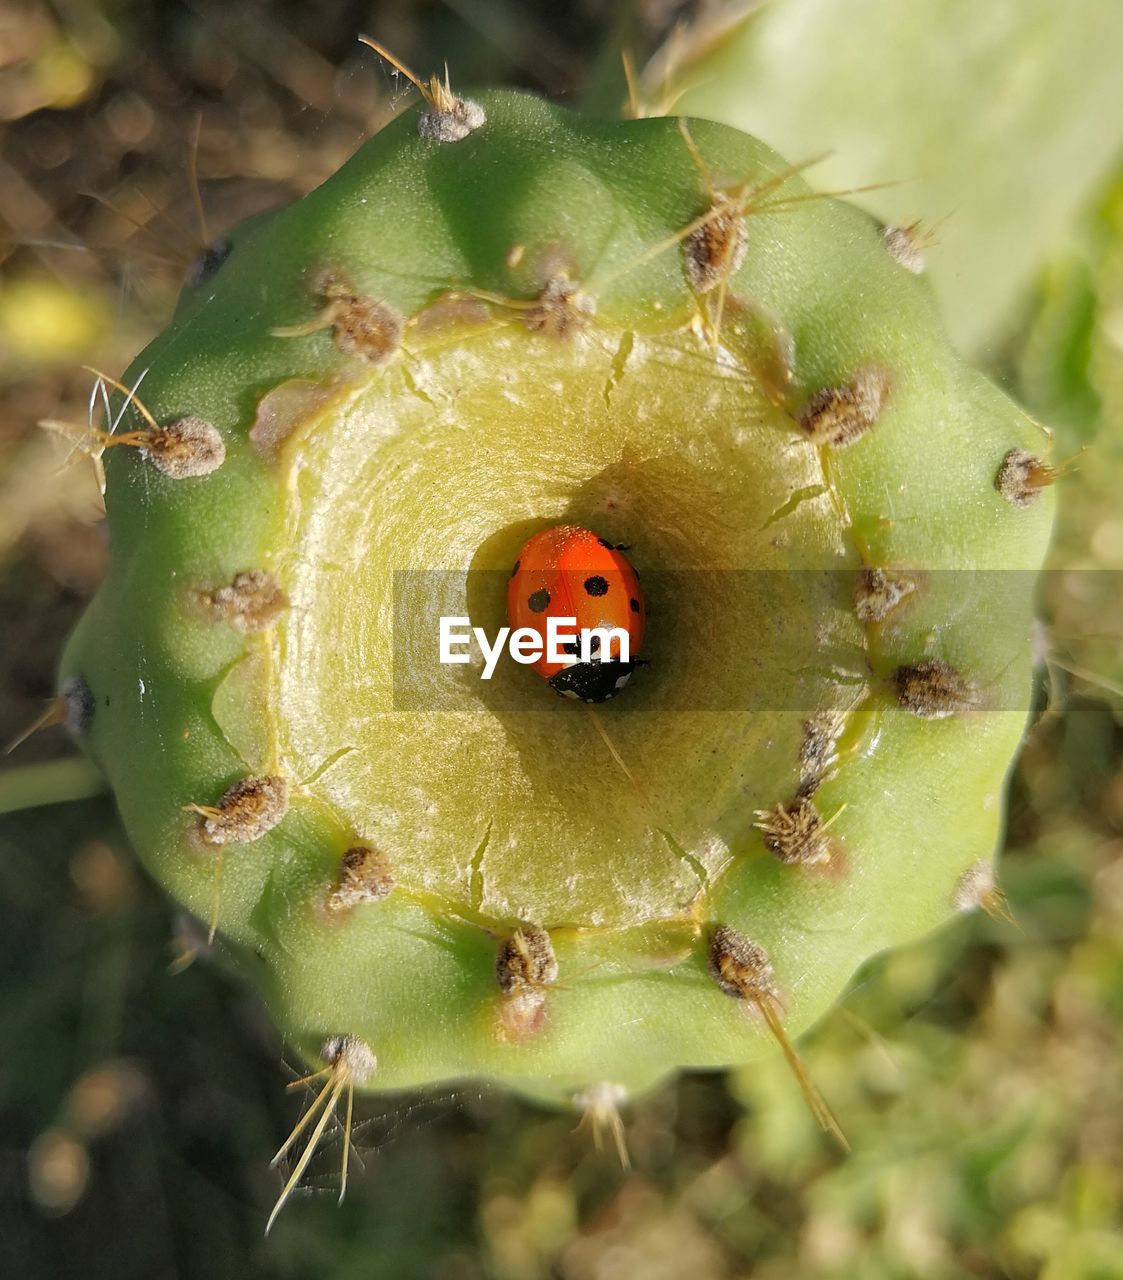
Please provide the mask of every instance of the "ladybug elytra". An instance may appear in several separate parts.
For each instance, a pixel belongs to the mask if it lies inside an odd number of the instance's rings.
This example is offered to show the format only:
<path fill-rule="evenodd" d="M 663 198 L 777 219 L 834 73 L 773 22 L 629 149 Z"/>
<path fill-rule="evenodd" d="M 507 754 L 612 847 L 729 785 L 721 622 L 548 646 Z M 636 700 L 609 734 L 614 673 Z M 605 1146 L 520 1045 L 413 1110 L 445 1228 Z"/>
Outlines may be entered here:
<path fill-rule="evenodd" d="M 532 666 L 559 694 L 590 703 L 603 702 L 617 694 L 631 676 L 644 635 L 645 604 L 637 575 L 621 549 L 589 530 L 575 525 L 559 525 L 544 530 L 530 538 L 521 550 L 508 582 L 508 618 L 512 628 L 529 628 L 542 636 L 543 654 Z M 588 638 L 588 660 L 582 660 L 579 639 L 568 641 L 563 647 L 570 656 L 566 662 L 552 662 L 546 642 L 550 619 L 574 619 L 577 634 L 612 629 L 627 634 L 628 658 L 623 661 L 620 637 L 591 634 Z M 607 642 L 607 657 L 599 648 Z"/>

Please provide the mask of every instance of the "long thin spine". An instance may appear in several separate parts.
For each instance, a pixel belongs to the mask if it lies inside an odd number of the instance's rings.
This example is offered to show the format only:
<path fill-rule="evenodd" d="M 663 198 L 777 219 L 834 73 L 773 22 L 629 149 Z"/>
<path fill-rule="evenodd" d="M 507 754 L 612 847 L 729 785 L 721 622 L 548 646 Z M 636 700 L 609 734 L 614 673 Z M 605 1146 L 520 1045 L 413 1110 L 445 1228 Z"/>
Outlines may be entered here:
<path fill-rule="evenodd" d="M 265 1234 L 268 1235 L 277 1217 L 301 1179 L 312 1157 L 335 1110 L 342 1092 L 348 1081 L 346 1074 L 341 1074 L 337 1079 L 330 1079 L 324 1091 L 332 1090 L 318 1122 L 302 1152 L 300 1157 L 272 1210 L 265 1229 Z"/>

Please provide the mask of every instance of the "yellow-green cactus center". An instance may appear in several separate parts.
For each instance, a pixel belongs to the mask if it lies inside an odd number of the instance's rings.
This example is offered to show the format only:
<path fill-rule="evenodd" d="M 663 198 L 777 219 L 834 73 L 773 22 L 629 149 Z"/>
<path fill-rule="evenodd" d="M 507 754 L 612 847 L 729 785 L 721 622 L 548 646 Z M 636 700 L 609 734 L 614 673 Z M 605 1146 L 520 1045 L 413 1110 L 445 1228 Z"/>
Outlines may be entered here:
<path fill-rule="evenodd" d="M 866 671 L 843 577 L 783 572 L 793 561 L 849 564 L 816 454 L 735 367 L 716 360 L 695 339 L 630 338 L 622 359 L 620 334 L 591 326 L 571 341 L 538 336 L 510 323 L 419 354 L 405 371 L 388 371 L 303 422 L 282 448 L 287 550 L 276 568 L 294 606 L 276 630 L 278 758 L 286 776 L 309 779 L 356 829 L 388 852 L 400 882 L 493 918 L 581 925 L 633 923 L 680 913 L 750 837 L 752 811 L 797 788 L 801 719 L 849 692 L 838 673 L 849 660 L 851 685 Z M 467 616 L 491 636 L 504 624 L 505 579 L 529 531 L 569 521 L 626 544 L 643 577 L 651 620 L 644 667 L 621 697 L 592 715 L 507 658 L 486 681 L 481 661 L 456 667 L 438 662 L 439 616 Z M 778 669 L 804 674 L 788 696 L 776 688 Z"/>

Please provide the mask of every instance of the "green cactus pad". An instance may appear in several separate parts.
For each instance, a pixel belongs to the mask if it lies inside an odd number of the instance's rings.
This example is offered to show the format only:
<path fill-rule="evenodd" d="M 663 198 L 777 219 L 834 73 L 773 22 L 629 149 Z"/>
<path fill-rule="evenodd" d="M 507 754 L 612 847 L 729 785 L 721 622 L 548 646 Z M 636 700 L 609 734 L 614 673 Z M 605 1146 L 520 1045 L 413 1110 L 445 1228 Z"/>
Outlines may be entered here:
<path fill-rule="evenodd" d="M 154 420 L 126 415 L 138 447 L 106 451 L 112 569 L 66 652 L 61 677 L 89 691 L 81 740 L 112 783 L 131 839 L 155 877 L 202 919 L 212 916 L 219 862 L 218 928 L 290 1038 L 314 1060 L 325 1043 L 364 1043 L 378 1059 L 357 1083 L 378 1090 L 481 1077 L 560 1102 L 602 1082 L 638 1092 L 677 1068 L 739 1064 L 774 1045 L 762 1004 L 795 1035 L 821 1015 L 869 955 L 921 935 L 985 893 L 1002 821 L 1004 778 L 1025 726 L 1031 680 L 1032 580 L 1050 536 L 1051 499 L 1043 487 L 1018 501 L 997 480 L 1012 450 L 1043 462 L 1044 433 L 951 351 L 926 284 L 894 260 L 871 217 L 811 189 L 763 144 L 718 125 L 657 120 L 596 124 L 522 94 L 486 92 L 448 122 L 428 111 L 401 116 L 311 196 L 243 227 L 185 293 L 173 322 L 125 374 Z M 577 523 L 628 547 L 647 594 L 649 665 L 594 718 L 510 660 L 486 683 L 476 666 L 437 665 L 437 614 L 465 615 L 492 632 L 504 623 L 505 578 L 528 535 L 557 523 Z M 737 966 L 722 969 L 721 938 L 736 938 Z M 757 953 L 772 967 L 732 980 Z"/>

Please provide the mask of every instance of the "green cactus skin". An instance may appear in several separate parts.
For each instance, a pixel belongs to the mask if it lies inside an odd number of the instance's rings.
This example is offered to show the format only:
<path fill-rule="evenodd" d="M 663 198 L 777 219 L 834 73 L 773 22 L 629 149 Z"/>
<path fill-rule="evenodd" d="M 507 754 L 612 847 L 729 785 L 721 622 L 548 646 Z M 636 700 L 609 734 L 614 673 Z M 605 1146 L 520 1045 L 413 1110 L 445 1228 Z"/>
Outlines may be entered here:
<path fill-rule="evenodd" d="M 326 1044 L 363 1044 L 360 1086 L 384 1091 L 472 1077 L 553 1102 L 644 1091 L 674 1070 L 740 1064 L 775 1046 L 765 1011 L 798 1035 L 836 1001 L 856 968 L 875 952 L 913 940 L 991 893 L 1006 773 L 1024 731 L 1031 681 L 1032 580 L 1049 538 L 1053 501 L 1043 487 L 1021 502 L 995 485 L 1012 450 L 1042 461 L 1043 431 L 951 351 L 927 285 L 893 259 L 869 215 L 811 192 L 765 145 L 723 126 L 658 119 L 596 124 L 514 91 L 475 94 L 470 127 L 445 140 L 430 110 L 398 118 L 312 195 L 234 231 L 227 256 L 186 290 L 172 323 L 125 375 L 159 425 L 133 447 L 106 452 L 112 569 L 67 649 L 60 677 L 88 687 L 92 713 L 79 736 L 112 785 L 131 840 L 152 874 L 202 919 L 211 916 L 220 856 L 219 932 L 289 1038 L 314 1062 Z M 524 701 L 518 715 L 468 668 L 452 668 L 453 709 L 395 710 L 392 588 L 396 570 L 448 570 L 449 611 L 501 626 L 503 589 L 473 586 L 470 569 L 507 570 L 529 532 L 570 520 L 630 546 L 649 598 L 649 668 L 599 714 L 635 785 L 615 765 L 586 712 L 509 662 L 493 683 Z M 209 423 L 225 447 L 220 466 L 174 475 L 157 465 L 168 423 Z M 754 570 L 751 591 L 707 590 L 727 570 Z M 744 957 L 765 955 L 751 987 Z"/>
<path fill-rule="evenodd" d="M 1087 0 L 1059 6 L 1051 0 L 1021 0 L 1007 4 L 979 4 L 972 0 L 791 0 L 764 4 L 745 0 L 720 7 L 716 23 L 677 29 L 642 81 L 653 110 L 670 101 L 676 110 L 758 133 L 794 159 L 823 155 L 814 178 L 825 190 L 884 184 L 854 197 L 899 235 L 921 219 L 921 240 L 931 239 L 929 275 L 951 335 L 963 351 L 993 360 L 1045 256 L 1058 244 L 1116 163 L 1123 141 L 1123 6 Z M 914 237 L 905 250 L 918 271 L 925 267 Z"/>

